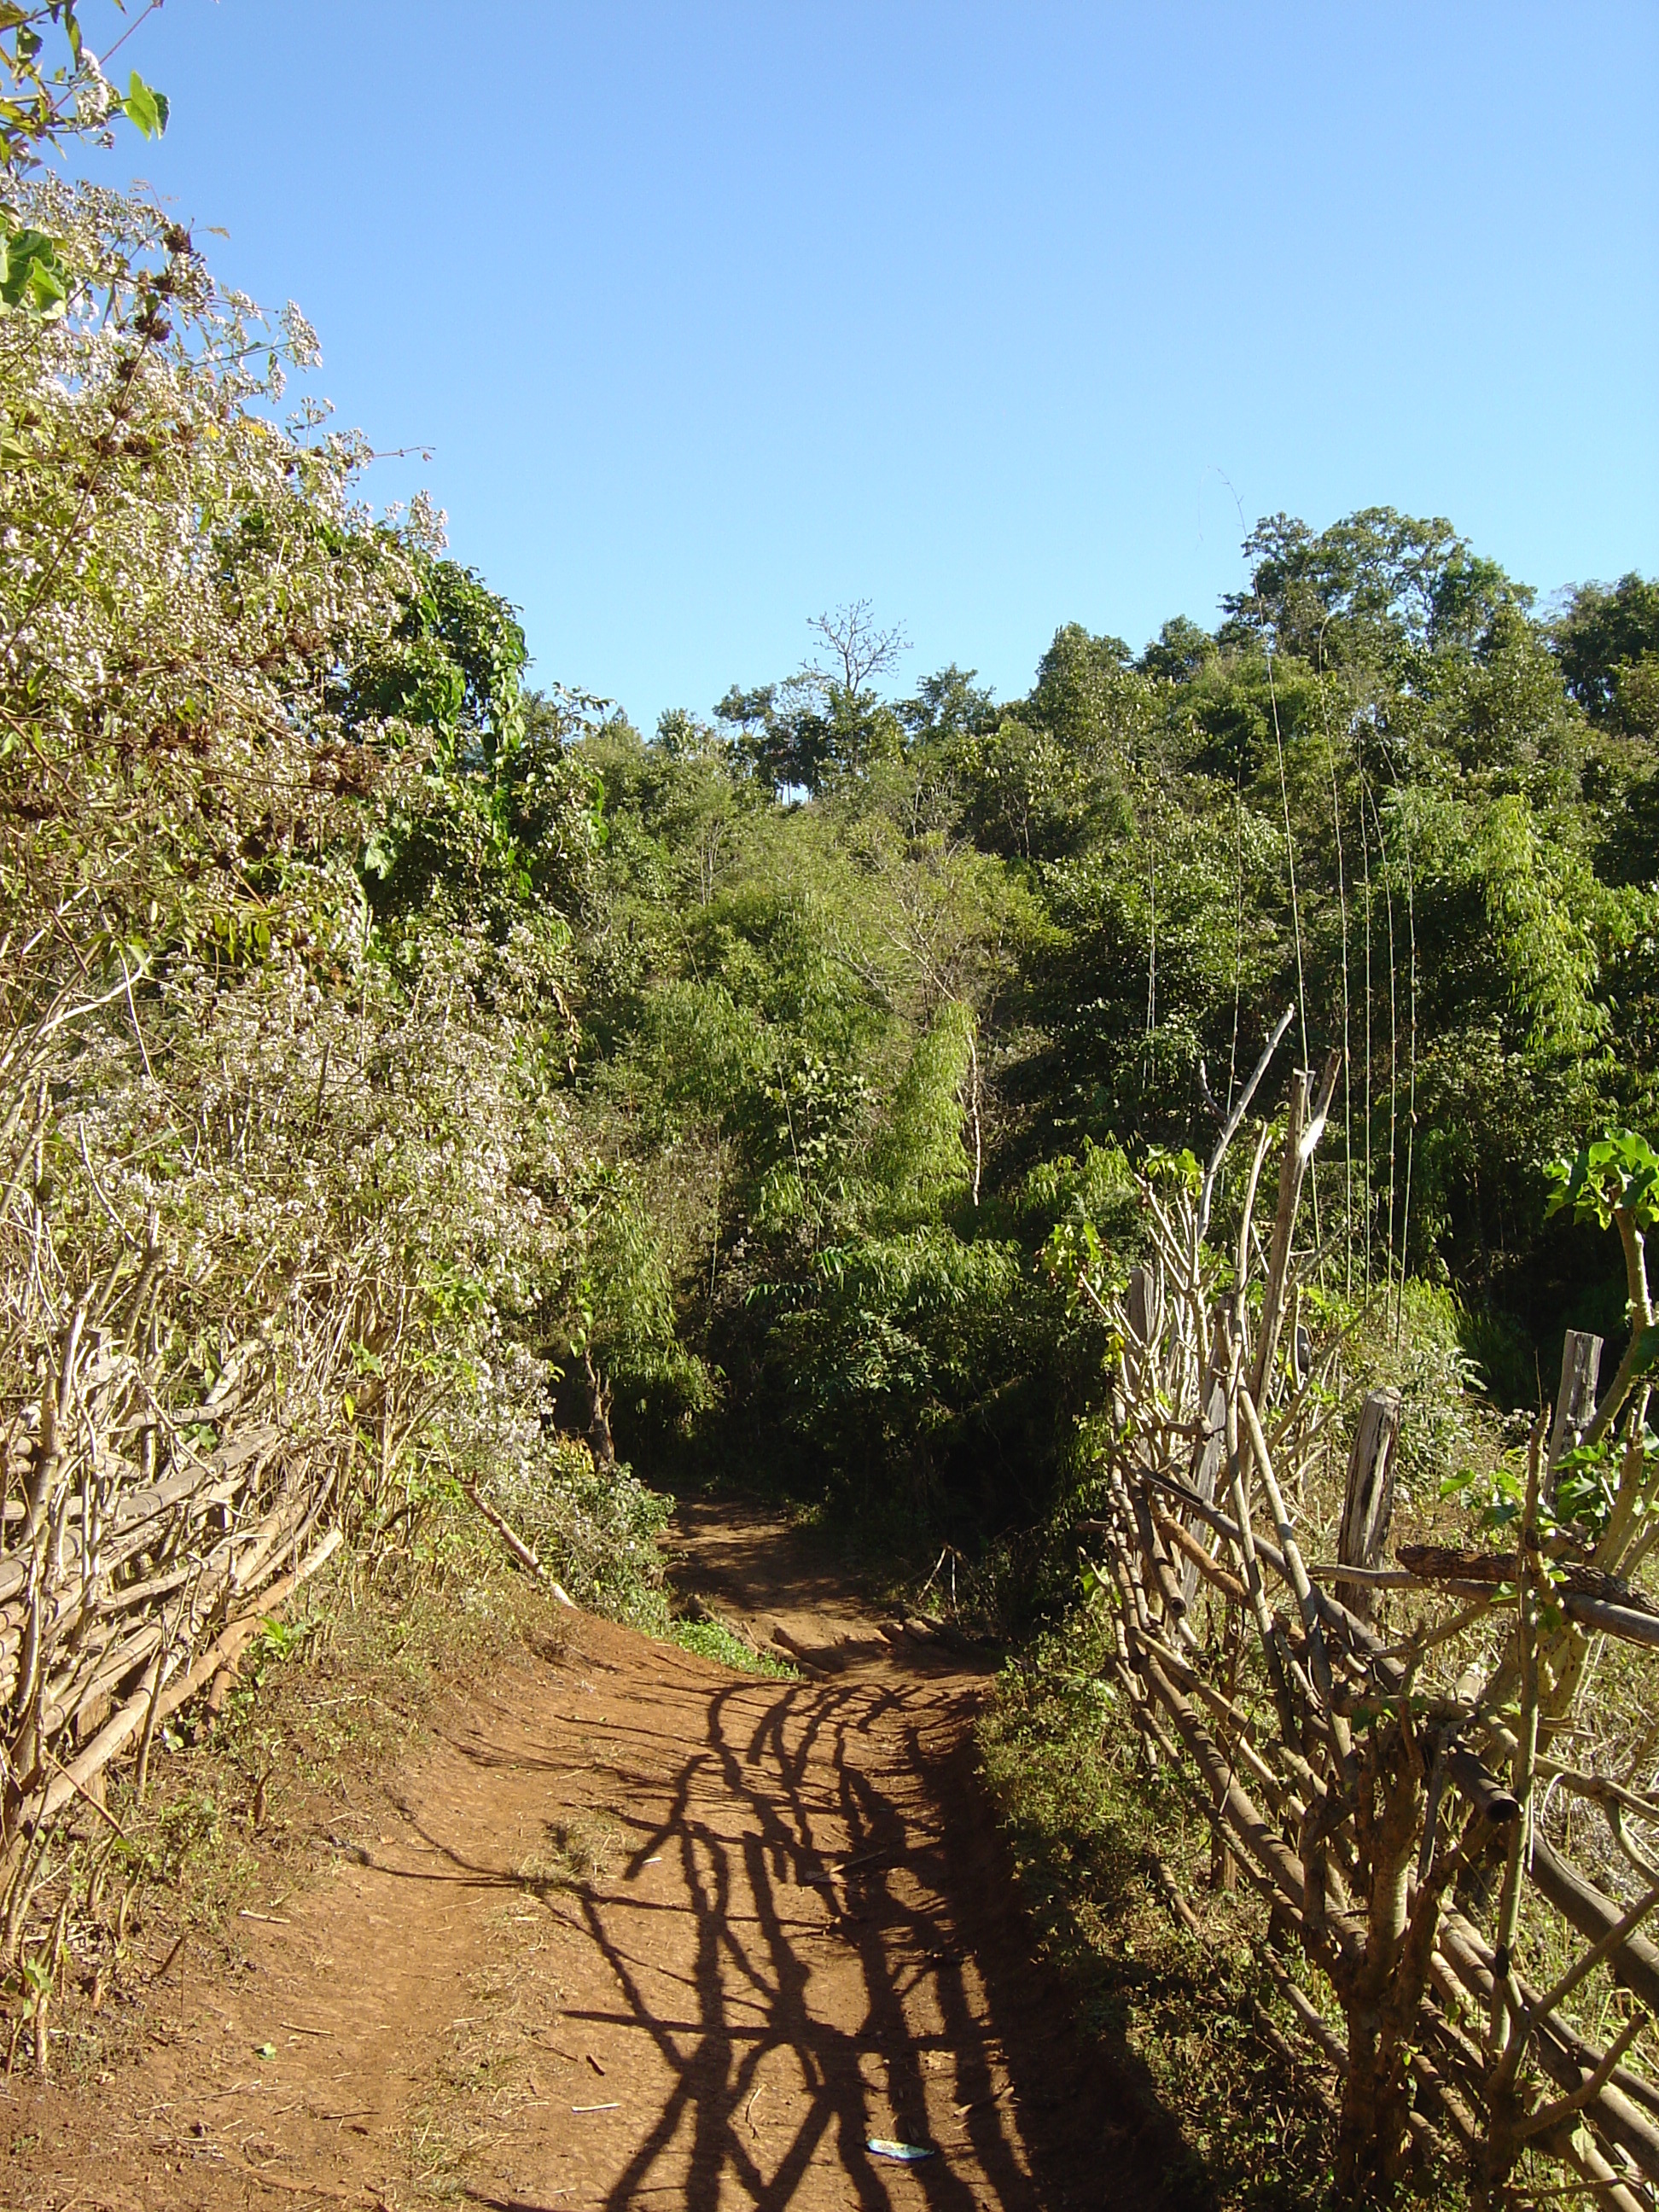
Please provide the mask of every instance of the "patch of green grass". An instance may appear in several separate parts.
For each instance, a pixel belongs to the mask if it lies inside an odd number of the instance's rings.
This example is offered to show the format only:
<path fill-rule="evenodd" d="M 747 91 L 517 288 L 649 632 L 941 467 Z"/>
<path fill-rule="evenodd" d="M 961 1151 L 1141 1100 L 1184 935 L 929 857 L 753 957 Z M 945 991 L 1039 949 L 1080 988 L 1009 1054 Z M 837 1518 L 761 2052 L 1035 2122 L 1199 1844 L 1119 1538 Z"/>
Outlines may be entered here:
<path fill-rule="evenodd" d="M 1064 1981 L 1084 2025 L 1107 2043 L 1179 2130 L 1185 2153 L 1169 2172 L 1167 2204 L 1237 2212 L 1306 2212 L 1330 2203 L 1333 2075 L 1313 2057 L 1292 2065 L 1271 2050 L 1258 2025 L 1263 2016 L 1297 2049 L 1300 2036 L 1262 1961 L 1269 1931 L 1266 1905 L 1241 1882 L 1235 1891 L 1212 1887 L 1209 1825 L 1180 1780 L 1164 1766 L 1149 1767 L 1133 1718 L 1103 1678 L 1110 1645 L 1105 1624 L 1084 1612 L 1006 1668 L 977 1732 L 985 1773 L 998 1805 L 1022 1900 L 1035 1925 L 1041 1951 Z M 1425 2174 L 1398 2204 L 1455 2208 L 1466 2200 L 1457 2175 Z M 1161 1864 L 1202 1923 L 1201 1938 L 1181 1927 L 1165 1899 Z"/>
<path fill-rule="evenodd" d="M 678 1620 L 671 1624 L 670 1638 L 681 1648 L 739 1671 L 785 1680 L 798 1680 L 798 1670 L 769 1653 L 757 1651 L 720 1622 Z"/>

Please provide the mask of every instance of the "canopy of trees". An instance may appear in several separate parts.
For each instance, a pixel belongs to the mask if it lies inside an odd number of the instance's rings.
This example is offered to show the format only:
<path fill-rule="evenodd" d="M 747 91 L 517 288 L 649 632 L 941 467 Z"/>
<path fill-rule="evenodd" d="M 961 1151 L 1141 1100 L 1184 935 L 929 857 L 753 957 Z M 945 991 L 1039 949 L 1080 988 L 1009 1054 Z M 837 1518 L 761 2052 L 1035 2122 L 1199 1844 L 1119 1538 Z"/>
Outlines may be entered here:
<path fill-rule="evenodd" d="M 1098 1383 L 1100 1344 L 1052 1287 L 1053 1237 L 1091 1235 L 1126 1266 L 1138 1239 L 1122 1164 L 1152 1147 L 1203 1150 L 1286 1004 L 1298 1061 L 1340 1050 L 1340 1137 L 1319 1185 L 1325 1295 L 1397 1314 L 1425 1297 L 1500 1396 L 1534 1393 L 1533 1349 L 1577 1321 L 1620 1334 L 1622 1296 L 1611 1255 L 1543 1222 L 1548 1163 L 1601 1126 L 1653 1126 L 1656 746 L 1655 592 L 1639 578 L 1581 588 L 1552 612 L 1443 522 L 1372 509 L 1318 532 L 1280 515 L 1251 537 L 1252 579 L 1212 633 L 1177 617 L 1142 653 L 1074 623 L 1059 629 L 1026 699 L 1001 705 L 956 667 L 898 696 L 852 653 L 726 696 L 712 724 L 675 713 L 648 742 L 613 714 L 570 748 L 597 787 L 603 838 L 574 936 L 582 1040 L 576 1091 L 641 1191 L 675 1286 L 677 1325 L 709 1395 L 696 1411 L 619 1382 L 618 1423 L 642 1453 L 771 1454 L 787 1440 L 792 1466 L 1006 1521 L 1042 1510 Z M 819 620 L 819 640 L 894 649 L 858 607 Z"/>

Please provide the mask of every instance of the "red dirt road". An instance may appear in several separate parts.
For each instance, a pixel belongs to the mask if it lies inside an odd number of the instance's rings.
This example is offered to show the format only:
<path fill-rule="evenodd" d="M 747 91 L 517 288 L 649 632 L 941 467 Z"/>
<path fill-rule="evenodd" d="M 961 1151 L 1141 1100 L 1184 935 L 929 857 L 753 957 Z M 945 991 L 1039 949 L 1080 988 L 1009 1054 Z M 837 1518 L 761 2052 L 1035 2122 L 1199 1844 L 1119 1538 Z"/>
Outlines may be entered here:
<path fill-rule="evenodd" d="M 1079 2041 L 1029 1950 L 973 1766 L 969 1728 L 984 1678 L 885 1644 L 843 1592 L 823 1580 L 779 1525 L 731 1508 L 701 1507 L 682 1518 L 679 1580 L 726 1609 L 781 1622 L 825 1669 L 797 1683 L 744 1677 L 583 1616 L 556 1662 L 530 1658 L 456 1701 L 428 1750 L 392 1782 L 375 1832 L 352 1835 L 324 1880 L 236 1922 L 240 1964 L 156 2007 L 148 2053 L 88 2100 L 15 2083 L 0 2117 L 0 2202 L 66 2212 L 471 2203 L 504 2212 L 620 2212 L 623 2207 L 744 2208 L 1130 2208 L 1159 2202 L 1159 2136 L 1093 2046 Z M 933 2156 L 906 2167 L 871 2153 L 871 2136 L 929 2145 Z"/>

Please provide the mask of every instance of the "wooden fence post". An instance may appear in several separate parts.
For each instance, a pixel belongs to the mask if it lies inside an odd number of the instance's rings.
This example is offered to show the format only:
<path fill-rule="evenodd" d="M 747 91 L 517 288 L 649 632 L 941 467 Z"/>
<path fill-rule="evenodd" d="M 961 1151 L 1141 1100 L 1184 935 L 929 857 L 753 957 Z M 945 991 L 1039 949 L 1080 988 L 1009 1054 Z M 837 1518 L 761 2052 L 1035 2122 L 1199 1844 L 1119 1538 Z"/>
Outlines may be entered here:
<path fill-rule="evenodd" d="M 1351 1454 L 1339 1543 L 1339 1559 L 1341 1565 L 1370 1570 L 1378 1566 L 1393 1513 L 1395 1449 L 1401 1411 L 1401 1394 L 1393 1389 L 1371 1392 L 1364 1403 Z M 1364 1583 L 1343 1585 L 1343 1600 L 1349 1610 L 1365 1621 L 1372 1618 L 1376 1592 Z"/>
<path fill-rule="evenodd" d="M 1127 1338 L 1124 1351 L 1132 1383 L 1136 1388 L 1156 1387 L 1157 1366 L 1155 1353 L 1164 1320 L 1164 1298 L 1161 1271 L 1152 1265 L 1133 1268 L 1128 1279 L 1127 1298 Z"/>
<path fill-rule="evenodd" d="M 1559 1387 L 1550 1437 L 1543 1492 L 1546 1502 L 1553 1505 L 1559 1462 L 1567 1452 L 1575 1449 L 1595 1410 L 1603 1339 L 1589 1333 L 1569 1330 L 1565 1334 Z"/>
<path fill-rule="evenodd" d="M 1206 1366 L 1200 1388 L 1202 1432 L 1195 1443 L 1189 1477 L 1191 1487 L 1206 1504 L 1213 1504 L 1219 1474 L 1226 1456 L 1227 1383 L 1232 1353 L 1232 1334 L 1225 1306 L 1218 1309 Z M 1189 1558 L 1182 1562 L 1182 1592 L 1189 1607 L 1196 1599 L 1199 1575 L 1198 1564 Z M 1198 1524 L 1194 1525 L 1194 1535 L 1201 1533 Z"/>

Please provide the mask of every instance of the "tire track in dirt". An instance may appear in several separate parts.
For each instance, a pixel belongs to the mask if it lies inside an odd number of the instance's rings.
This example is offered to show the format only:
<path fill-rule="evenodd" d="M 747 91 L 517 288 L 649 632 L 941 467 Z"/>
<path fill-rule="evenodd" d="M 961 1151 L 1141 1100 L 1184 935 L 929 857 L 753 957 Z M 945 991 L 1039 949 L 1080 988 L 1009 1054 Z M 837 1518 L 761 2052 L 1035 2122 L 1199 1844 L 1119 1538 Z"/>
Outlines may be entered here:
<path fill-rule="evenodd" d="M 147 2057 L 87 2101 L 15 2085 L 9 2124 L 25 2150 L 0 2161 L 0 2200 L 113 2212 L 348 2203 L 398 2211 L 447 2197 L 510 2212 L 621 2212 L 621 2207 L 1044 2209 L 1158 2203 L 1168 2131 L 1073 2027 L 1028 1948 L 973 1765 L 969 1728 L 985 1678 L 888 1645 L 776 1523 L 727 1506 L 682 1516 L 683 1580 L 725 1606 L 779 1620 L 823 1670 L 798 1682 L 744 1677 L 582 1615 L 556 1661 L 525 1660 L 458 1701 L 429 1749 L 397 1779 L 375 1833 L 357 1836 L 315 1887 L 240 1922 L 241 1971 L 180 1993 Z M 933 2145 L 933 2156 L 907 2168 L 871 2154 L 872 2135 Z"/>

